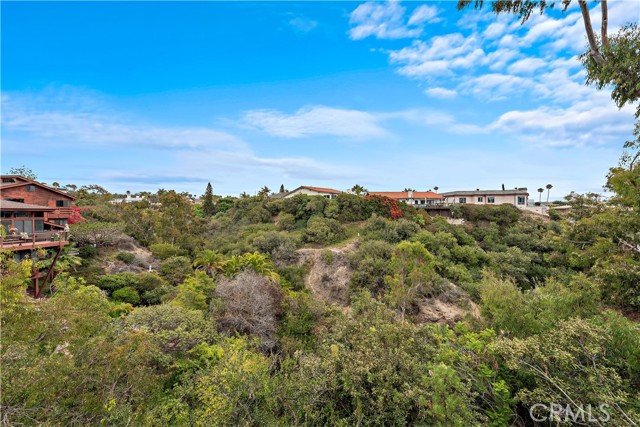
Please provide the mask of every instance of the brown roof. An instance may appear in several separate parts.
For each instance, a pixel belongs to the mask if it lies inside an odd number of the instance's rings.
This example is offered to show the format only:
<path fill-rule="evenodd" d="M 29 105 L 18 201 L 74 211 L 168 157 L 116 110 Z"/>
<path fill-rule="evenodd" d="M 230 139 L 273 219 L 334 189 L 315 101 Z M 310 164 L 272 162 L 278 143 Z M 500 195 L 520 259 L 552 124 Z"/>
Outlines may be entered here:
<path fill-rule="evenodd" d="M 368 195 L 373 195 L 384 196 L 393 199 L 411 199 L 409 198 L 418 199 L 443 199 L 443 196 L 434 192 L 428 191 L 422 192 L 418 191 L 414 191 L 411 198 L 407 192 L 403 191 L 401 192 L 369 192 Z"/>
<path fill-rule="evenodd" d="M 30 184 L 36 185 L 40 187 L 44 188 L 48 190 L 65 196 L 73 200 L 76 200 L 76 198 L 64 192 L 57 189 L 27 178 L 17 175 L 2 175 L 0 178 L 0 189 L 11 188 L 18 187 Z M 20 180 L 20 181 L 12 183 L 7 183 L 1 182 L 3 178 L 16 178 Z"/>
<path fill-rule="evenodd" d="M 318 192 L 326 193 L 339 194 L 343 192 L 341 191 L 329 188 L 318 187 L 308 186 L 301 186 L 290 192 L 290 193 L 300 189 L 303 188 Z"/>
<path fill-rule="evenodd" d="M 32 211 L 34 210 L 41 211 L 48 210 L 46 211 L 55 210 L 55 208 L 44 206 L 22 203 L 13 201 L 5 200 L 0 200 L 0 210 L 9 211 L 15 211 L 24 210 Z"/>

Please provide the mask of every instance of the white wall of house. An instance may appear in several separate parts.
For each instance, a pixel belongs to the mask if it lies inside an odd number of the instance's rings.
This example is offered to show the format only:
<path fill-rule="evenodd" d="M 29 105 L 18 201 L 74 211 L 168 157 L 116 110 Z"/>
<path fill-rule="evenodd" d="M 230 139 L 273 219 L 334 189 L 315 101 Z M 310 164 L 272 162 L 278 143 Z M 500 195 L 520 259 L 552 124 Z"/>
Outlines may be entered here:
<path fill-rule="evenodd" d="M 509 204 L 521 208 L 525 208 L 528 203 L 528 193 L 512 194 L 505 195 L 496 193 L 494 194 L 467 195 L 461 194 L 453 194 L 445 197 L 445 202 L 449 204 L 458 203 L 462 203 L 478 205 L 492 205 Z"/>
<path fill-rule="evenodd" d="M 333 198 L 337 197 L 337 194 L 331 193 L 320 192 L 313 190 L 305 188 L 301 188 L 291 192 L 285 196 L 283 197 L 286 198 L 290 198 L 300 194 L 303 194 L 313 196 L 323 196 L 327 198 L 333 199 Z"/>

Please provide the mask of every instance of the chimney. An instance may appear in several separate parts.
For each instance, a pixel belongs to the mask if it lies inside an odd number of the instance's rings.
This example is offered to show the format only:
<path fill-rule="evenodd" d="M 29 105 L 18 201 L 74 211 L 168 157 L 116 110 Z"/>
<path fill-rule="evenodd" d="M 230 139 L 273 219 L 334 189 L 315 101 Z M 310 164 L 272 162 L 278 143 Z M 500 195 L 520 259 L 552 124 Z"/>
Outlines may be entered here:
<path fill-rule="evenodd" d="M 413 191 L 408 191 L 408 198 L 411 198 L 409 199 L 413 198 Z"/>
<path fill-rule="evenodd" d="M 505 186 L 506 185 L 502 184 L 502 191 L 505 191 Z"/>

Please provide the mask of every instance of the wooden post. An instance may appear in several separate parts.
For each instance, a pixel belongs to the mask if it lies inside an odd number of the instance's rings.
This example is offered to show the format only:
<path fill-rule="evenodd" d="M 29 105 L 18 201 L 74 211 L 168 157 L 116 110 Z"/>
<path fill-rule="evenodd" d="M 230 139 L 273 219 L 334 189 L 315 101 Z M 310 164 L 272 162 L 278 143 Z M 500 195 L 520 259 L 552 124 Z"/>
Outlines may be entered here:
<path fill-rule="evenodd" d="M 57 260 L 60 255 L 62 251 L 62 246 L 60 246 L 54 258 L 45 278 L 42 286 L 44 287 L 48 281 L 53 279 L 54 268 Z M 36 299 L 38 296 L 40 295 L 36 295 Z"/>

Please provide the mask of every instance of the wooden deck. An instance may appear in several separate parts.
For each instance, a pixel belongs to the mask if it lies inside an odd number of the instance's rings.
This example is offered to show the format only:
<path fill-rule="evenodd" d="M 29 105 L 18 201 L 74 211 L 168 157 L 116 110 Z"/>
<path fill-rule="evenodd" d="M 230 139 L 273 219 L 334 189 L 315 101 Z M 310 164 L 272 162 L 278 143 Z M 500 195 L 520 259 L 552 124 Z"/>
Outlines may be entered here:
<path fill-rule="evenodd" d="M 63 232 L 58 233 L 54 232 L 42 232 L 29 234 L 25 238 L 18 236 L 11 236 L 0 238 L 0 248 L 4 250 L 14 251 L 33 250 L 41 248 L 60 248 L 69 244 L 68 235 Z"/>

